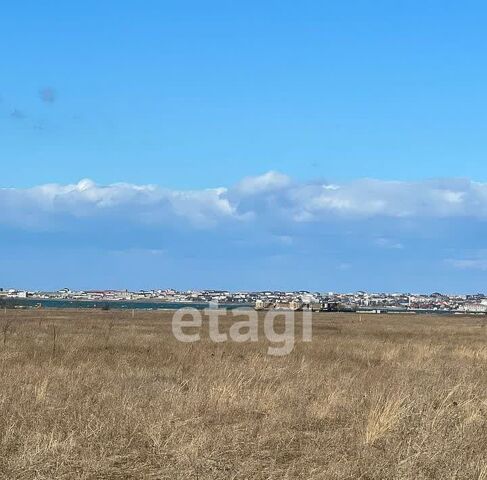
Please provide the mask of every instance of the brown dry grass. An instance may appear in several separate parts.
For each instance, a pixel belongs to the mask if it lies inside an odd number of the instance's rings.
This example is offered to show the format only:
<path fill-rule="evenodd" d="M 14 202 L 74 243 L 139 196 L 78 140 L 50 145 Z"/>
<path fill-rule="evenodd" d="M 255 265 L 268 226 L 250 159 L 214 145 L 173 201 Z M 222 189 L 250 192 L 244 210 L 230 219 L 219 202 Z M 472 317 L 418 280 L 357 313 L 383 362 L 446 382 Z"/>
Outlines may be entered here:
<path fill-rule="evenodd" d="M 339 314 L 315 314 L 313 343 L 298 343 L 289 357 L 266 356 L 267 341 L 251 344 L 213 344 L 207 339 L 191 345 L 177 342 L 171 335 L 169 312 L 137 312 L 133 320 L 130 312 L 72 311 L 7 311 L 9 325 L 0 345 L 0 477 L 11 479 L 212 479 L 487 479 L 487 350 L 485 321 L 482 317 L 362 316 Z M 0 325 L 7 320 L 1 312 Z"/>

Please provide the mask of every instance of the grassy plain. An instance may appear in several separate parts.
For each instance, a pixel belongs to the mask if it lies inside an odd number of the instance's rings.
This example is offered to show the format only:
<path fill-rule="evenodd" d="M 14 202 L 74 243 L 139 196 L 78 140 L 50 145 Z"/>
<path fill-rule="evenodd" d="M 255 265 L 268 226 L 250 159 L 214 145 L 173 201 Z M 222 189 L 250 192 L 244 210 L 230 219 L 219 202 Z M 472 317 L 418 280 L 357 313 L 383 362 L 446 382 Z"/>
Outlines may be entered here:
<path fill-rule="evenodd" d="M 267 479 L 443 479 L 487 480 L 487 324 L 485 317 L 329 314 L 315 314 L 312 343 L 297 342 L 292 354 L 282 357 L 267 356 L 268 343 L 263 335 L 259 343 L 212 343 L 206 337 L 196 344 L 181 344 L 171 335 L 170 312 L 132 312 L 80 310 L 19 310 L 0 313 L 0 479 Z M 223 321 L 228 329 L 231 318 Z"/>

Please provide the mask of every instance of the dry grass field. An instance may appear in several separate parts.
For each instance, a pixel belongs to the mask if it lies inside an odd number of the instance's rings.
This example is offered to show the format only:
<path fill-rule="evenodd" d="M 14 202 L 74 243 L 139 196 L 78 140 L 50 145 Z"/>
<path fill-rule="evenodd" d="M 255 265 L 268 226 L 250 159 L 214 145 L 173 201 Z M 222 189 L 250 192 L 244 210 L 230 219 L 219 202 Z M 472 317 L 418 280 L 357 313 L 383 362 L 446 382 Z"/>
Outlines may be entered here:
<path fill-rule="evenodd" d="M 5 479 L 317 479 L 443 479 L 487 480 L 487 331 L 485 317 L 377 315 L 315 314 L 312 344 L 298 341 L 290 356 L 269 357 L 265 337 L 259 343 L 212 343 L 207 339 L 190 345 L 177 342 L 171 334 L 170 312 L 136 312 L 134 319 L 127 311 L 21 310 L 0 312 L 0 478 Z"/>

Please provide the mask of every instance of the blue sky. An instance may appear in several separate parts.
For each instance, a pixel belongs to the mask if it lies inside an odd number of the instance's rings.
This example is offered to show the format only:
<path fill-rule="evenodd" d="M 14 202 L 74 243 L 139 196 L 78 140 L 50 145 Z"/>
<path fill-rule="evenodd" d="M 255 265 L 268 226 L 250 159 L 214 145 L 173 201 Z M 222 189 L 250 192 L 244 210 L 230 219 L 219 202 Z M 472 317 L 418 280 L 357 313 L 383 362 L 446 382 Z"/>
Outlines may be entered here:
<path fill-rule="evenodd" d="M 487 9 L 482 2 L 419 1 L 293 2 L 49 2 L 12 2 L 2 8 L 0 98 L 0 208 L 0 285 L 34 288 L 80 287 L 278 288 L 465 291 L 483 290 L 487 269 L 485 210 L 487 99 L 486 25 Z M 379 183 L 361 183 L 365 177 Z"/>

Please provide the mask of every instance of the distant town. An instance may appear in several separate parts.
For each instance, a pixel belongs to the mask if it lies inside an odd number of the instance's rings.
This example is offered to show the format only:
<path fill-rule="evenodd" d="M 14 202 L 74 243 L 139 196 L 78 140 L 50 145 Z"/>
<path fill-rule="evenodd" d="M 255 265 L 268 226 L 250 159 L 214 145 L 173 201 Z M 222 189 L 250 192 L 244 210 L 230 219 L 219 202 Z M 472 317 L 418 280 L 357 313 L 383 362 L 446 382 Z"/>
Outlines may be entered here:
<path fill-rule="evenodd" d="M 449 295 L 437 292 L 429 294 L 391 293 L 373 293 L 362 291 L 346 293 L 298 291 L 278 291 L 234 292 L 223 290 L 180 291 L 173 289 L 132 291 L 124 290 L 96 290 L 78 291 L 65 288 L 55 291 L 32 291 L 10 288 L 0 288 L 0 305 L 7 307 L 48 306 L 56 301 L 73 302 L 90 302 L 94 306 L 110 308 L 114 302 L 154 303 L 156 309 L 158 304 L 207 304 L 211 302 L 227 305 L 250 306 L 258 310 L 281 309 L 325 311 L 352 311 L 368 313 L 399 312 L 418 312 L 429 311 L 433 312 L 470 313 L 487 314 L 487 297 L 482 293 L 466 295 Z"/>

